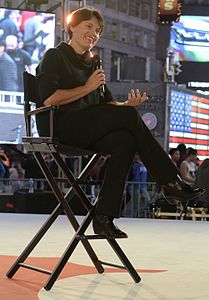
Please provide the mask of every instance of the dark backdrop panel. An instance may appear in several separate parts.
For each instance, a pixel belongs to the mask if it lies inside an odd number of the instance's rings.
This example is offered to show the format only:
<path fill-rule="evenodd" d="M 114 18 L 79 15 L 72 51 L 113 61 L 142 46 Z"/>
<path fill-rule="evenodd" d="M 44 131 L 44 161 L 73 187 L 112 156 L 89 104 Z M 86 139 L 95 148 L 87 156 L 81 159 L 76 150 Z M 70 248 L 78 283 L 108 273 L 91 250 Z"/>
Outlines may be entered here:
<path fill-rule="evenodd" d="M 182 10 L 182 15 L 192 15 L 199 16 L 197 15 L 202 16 L 208 16 L 208 6 L 200 5 L 184 5 L 183 3 Z"/>
<path fill-rule="evenodd" d="M 36 191 L 33 193 L 28 193 L 28 191 L 24 190 L 19 190 L 14 193 L 14 211 L 18 213 L 22 213 L 47 214 L 51 213 L 58 203 L 55 197 L 51 191 Z M 84 215 L 85 211 L 81 205 L 79 200 L 75 197 L 71 200 L 70 204 L 71 208 L 76 215 Z"/>
<path fill-rule="evenodd" d="M 181 66 L 182 72 L 177 76 L 176 77 L 177 83 L 181 84 L 186 83 L 190 81 L 202 81 L 209 82 L 209 62 L 200 62 L 202 63 L 194 62 L 181 62 L 182 68 Z"/>

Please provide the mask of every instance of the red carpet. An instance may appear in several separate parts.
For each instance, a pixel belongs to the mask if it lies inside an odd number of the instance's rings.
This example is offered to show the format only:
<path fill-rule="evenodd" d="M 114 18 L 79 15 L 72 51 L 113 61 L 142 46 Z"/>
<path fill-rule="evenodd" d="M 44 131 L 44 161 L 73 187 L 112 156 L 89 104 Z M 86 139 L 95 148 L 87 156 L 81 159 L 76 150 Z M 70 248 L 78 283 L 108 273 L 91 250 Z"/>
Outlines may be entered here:
<path fill-rule="evenodd" d="M 38 292 L 44 285 L 47 280 L 48 276 L 44 274 L 34 271 L 22 268 L 18 270 L 12 279 L 8 279 L 5 275 L 15 260 L 17 258 L 13 256 L 0 256 L 0 300 L 9 300 L 13 299 L 20 300 L 38 300 Z M 72 263 L 68 263 L 65 267 L 61 273 L 59 278 L 65 278 L 75 276 L 90 274 L 96 274 L 97 272 L 94 266 L 86 266 Z M 30 264 L 35 265 L 48 270 L 52 270 L 58 261 L 59 258 L 48 258 L 32 257 L 27 259 L 27 263 Z M 164 272 L 167 270 L 142 270 L 138 269 L 137 271 L 140 273 L 149 273 Z M 126 272 L 125 270 L 110 268 L 105 268 L 105 272 L 113 273 L 116 272 Z"/>

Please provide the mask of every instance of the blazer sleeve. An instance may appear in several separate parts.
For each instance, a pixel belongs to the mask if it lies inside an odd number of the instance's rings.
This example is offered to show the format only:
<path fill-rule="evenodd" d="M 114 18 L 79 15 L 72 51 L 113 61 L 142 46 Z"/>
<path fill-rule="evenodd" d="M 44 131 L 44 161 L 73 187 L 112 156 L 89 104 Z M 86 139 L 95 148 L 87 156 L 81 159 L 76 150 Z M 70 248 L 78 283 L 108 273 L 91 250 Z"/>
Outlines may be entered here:
<path fill-rule="evenodd" d="M 62 63 L 57 50 L 56 48 L 52 48 L 47 51 L 42 59 L 36 70 L 36 75 L 38 90 L 40 102 L 43 104 L 44 101 L 58 89 L 61 88 L 61 77 Z"/>

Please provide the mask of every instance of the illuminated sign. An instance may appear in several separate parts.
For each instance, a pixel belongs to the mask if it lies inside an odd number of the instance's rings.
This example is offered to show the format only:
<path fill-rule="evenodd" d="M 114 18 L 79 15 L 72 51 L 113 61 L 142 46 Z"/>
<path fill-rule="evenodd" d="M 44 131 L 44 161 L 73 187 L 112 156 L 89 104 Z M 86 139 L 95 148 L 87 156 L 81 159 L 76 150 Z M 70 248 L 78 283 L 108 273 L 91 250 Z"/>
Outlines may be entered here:
<path fill-rule="evenodd" d="M 198 96 L 182 91 L 171 89 L 170 98 L 170 121 L 169 144 L 169 148 L 176 148 L 179 143 L 184 143 L 187 147 L 191 147 L 197 149 L 198 153 L 198 157 L 202 160 L 209 157 L 209 98 L 202 96 Z"/>
<path fill-rule="evenodd" d="M 178 13 L 178 0 L 161 0 L 160 3 L 160 14 L 165 15 L 163 14 L 167 14 L 174 15 Z"/>
<path fill-rule="evenodd" d="M 168 24 L 172 22 L 178 22 L 180 14 L 181 14 L 181 1 L 179 0 L 159 0 L 158 3 L 158 19 L 161 24 Z"/>

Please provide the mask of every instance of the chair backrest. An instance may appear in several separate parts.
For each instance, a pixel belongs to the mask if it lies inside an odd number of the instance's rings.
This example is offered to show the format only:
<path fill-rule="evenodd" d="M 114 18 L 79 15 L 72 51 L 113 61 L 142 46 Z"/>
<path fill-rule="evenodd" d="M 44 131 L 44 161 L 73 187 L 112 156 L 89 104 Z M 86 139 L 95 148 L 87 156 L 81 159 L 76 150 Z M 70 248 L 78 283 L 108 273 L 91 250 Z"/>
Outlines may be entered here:
<path fill-rule="evenodd" d="M 31 119 L 30 115 L 28 115 L 28 113 L 31 109 L 31 103 L 33 103 L 38 104 L 39 98 L 37 88 L 36 77 L 33 75 L 25 71 L 23 74 L 24 92 L 24 114 L 26 126 L 26 130 L 27 136 L 30 136 L 31 134 L 31 127 L 30 123 Z"/>
<path fill-rule="evenodd" d="M 38 131 L 40 136 L 45 137 L 54 137 L 54 111 L 56 108 L 56 106 L 47 107 L 43 106 L 40 102 L 40 99 L 38 93 L 38 87 L 37 83 L 36 78 L 35 76 L 25 71 L 23 74 L 24 92 L 24 112 L 26 127 L 26 132 L 28 137 L 31 136 L 31 115 L 35 116 L 36 123 Z M 32 108 L 32 103 L 36 103 L 36 110 L 33 106 Z"/>
<path fill-rule="evenodd" d="M 36 77 L 33 75 L 25 71 L 23 74 L 24 92 L 24 98 L 25 102 L 31 101 L 30 102 L 38 103 L 39 99 L 38 91 L 37 90 L 37 86 Z"/>

